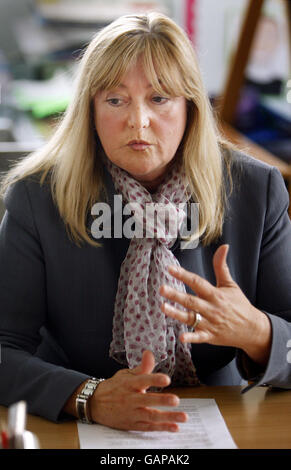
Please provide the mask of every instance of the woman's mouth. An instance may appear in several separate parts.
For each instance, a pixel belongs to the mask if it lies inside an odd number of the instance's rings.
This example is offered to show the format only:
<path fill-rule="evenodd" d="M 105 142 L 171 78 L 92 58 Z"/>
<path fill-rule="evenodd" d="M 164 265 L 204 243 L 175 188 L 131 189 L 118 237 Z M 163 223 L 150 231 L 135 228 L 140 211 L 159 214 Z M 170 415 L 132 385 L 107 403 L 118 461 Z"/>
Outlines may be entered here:
<path fill-rule="evenodd" d="M 127 145 L 132 149 L 138 151 L 142 151 L 148 149 L 151 144 L 148 142 L 141 140 L 131 140 Z"/>

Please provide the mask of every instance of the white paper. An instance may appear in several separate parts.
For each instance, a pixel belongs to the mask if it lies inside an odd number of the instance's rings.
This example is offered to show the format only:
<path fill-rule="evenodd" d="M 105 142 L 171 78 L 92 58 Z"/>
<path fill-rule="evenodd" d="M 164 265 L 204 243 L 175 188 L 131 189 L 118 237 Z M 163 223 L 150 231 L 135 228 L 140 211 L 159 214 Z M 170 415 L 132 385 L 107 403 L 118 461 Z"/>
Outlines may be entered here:
<path fill-rule="evenodd" d="M 187 413 L 189 420 L 185 423 L 179 423 L 180 430 L 174 433 L 168 432 L 160 432 L 156 431 L 152 432 L 124 431 L 116 430 L 97 424 L 92 425 L 88 424 L 78 423 L 78 430 L 81 449 L 206 449 L 237 448 L 230 434 L 214 399 L 181 399 L 179 407 L 175 407 L 175 411 L 183 411 Z M 173 410 L 173 408 L 163 407 L 163 410 Z"/>

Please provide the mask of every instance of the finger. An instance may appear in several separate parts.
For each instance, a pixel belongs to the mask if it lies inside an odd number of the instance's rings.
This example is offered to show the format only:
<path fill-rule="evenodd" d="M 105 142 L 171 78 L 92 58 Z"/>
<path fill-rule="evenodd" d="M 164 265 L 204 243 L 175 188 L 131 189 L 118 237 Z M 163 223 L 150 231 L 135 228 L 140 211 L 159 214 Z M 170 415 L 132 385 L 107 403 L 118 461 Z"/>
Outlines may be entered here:
<path fill-rule="evenodd" d="M 226 260 L 229 249 L 229 245 L 225 244 L 220 246 L 216 251 L 213 257 L 213 265 L 217 283 L 217 287 L 225 287 L 232 286 L 235 284 L 230 273 Z"/>
<path fill-rule="evenodd" d="M 178 424 L 174 423 L 152 423 L 140 421 L 136 423 L 130 428 L 134 431 L 153 432 L 151 431 L 168 432 L 178 432 L 179 428 Z"/>
<path fill-rule="evenodd" d="M 139 375 L 132 375 L 130 385 L 133 390 L 138 390 L 138 391 L 152 387 L 164 388 L 170 385 L 171 381 L 169 376 L 165 374 L 159 373 L 151 373 L 153 374 Z"/>
<path fill-rule="evenodd" d="M 188 415 L 184 412 L 179 412 L 165 411 L 157 409 L 144 407 L 139 409 L 139 415 L 142 421 L 153 423 L 158 422 L 166 422 L 170 423 L 179 422 L 186 422 L 188 418 Z"/>
<path fill-rule="evenodd" d="M 161 307 L 162 311 L 164 312 L 166 316 L 173 318 L 185 324 L 190 327 L 192 327 L 196 319 L 196 317 L 197 311 L 189 311 L 191 312 L 182 311 L 171 305 L 167 303 L 163 303 Z"/>
<path fill-rule="evenodd" d="M 143 352 L 141 364 L 137 367 L 130 370 L 135 374 L 150 374 L 153 372 L 155 365 L 155 360 L 154 356 L 152 352 L 148 350 L 146 350 Z"/>
<path fill-rule="evenodd" d="M 193 324 L 195 320 L 195 314 L 194 312 L 190 312 L 182 311 L 165 302 L 161 306 L 161 308 L 165 315 L 169 317 L 177 320 L 189 326 L 193 325 Z"/>
<path fill-rule="evenodd" d="M 179 405 L 180 401 L 178 397 L 173 394 L 159 393 L 152 393 L 148 392 L 145 394 L 135 394 L 134 400 L 136 405 L 140 407 L 175 407 Z"/>
<path fill-rule="evenodd" d="M 170 300 L 179 304 L 185 308 L 190 311 L 199 312 L 207 319 L 211 317 L 211 306 L 209 302 L 196 296 L 191 295 L 183 292 L 178 291 L 171 287 L 163 284 L 160 288 L 160 294 L 164 297 Z M 162 309 L 164 313 L 173 318 L 175 318 L 189 325 L 193 322 L 193 315 L 189 315 L 189 312 L 185 312 L 175 307 L 163 309 L 164 302 L 162 305 Z M 165 303 L 171 307 L 170 304 Z"/>
<path fill-rule="evenodd" d="M 195 329 L 195 332 L 188 332 L 182 333 L 179 337 L 180 341 L 184 343 L 193 343 L 198 344 L 205 343 L 212 344 L 211 338 L 209 332 L 202 329 Z"/>
<path fill-rule="evenodd" d="M 177 266 L 169 266 L 168 269 L 169 272 L 172 276 L 186 284 L 200 297 L 207 299 L 212 299 L 215 295 L 215 287 L 209 282 L 207 280 L 196 274 L 188 271 L 181 267 Z"/>

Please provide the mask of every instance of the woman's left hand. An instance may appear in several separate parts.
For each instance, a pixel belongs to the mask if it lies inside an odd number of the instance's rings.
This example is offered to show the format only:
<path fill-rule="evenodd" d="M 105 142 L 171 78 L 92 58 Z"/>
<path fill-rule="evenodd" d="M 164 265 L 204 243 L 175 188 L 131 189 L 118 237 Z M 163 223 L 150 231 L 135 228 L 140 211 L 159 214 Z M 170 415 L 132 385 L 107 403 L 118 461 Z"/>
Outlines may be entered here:
<path fill-rule="evenodd" d="M 267 364 L 271 343 L 271 325 L 267 315 L 255 308 L 248 300 L 230 274 L 226 261 L 229 245 L 221 245 L 216 251 L 213 258 L 213 265 L 217 283 L 216 287 L 203 278 L 180 267 L 170 266 L 168 269 L 170 274 L 190 287 L 196 295 L 183 293 L 163 284 L 160 289 L 160 294 L 164 297 L 185 307 L 187 311 L 178 309 L 167 303 L 162 303 L 162 310 L 168 316 L 176 319 L 191 327 L 195 321 L 197 311 L 202 317 L 194 332 L 183 333 L 180 338 L 181 342 L 202 343 L 237 347 L 244 350 L 252 360 L 262 365 Z"/>

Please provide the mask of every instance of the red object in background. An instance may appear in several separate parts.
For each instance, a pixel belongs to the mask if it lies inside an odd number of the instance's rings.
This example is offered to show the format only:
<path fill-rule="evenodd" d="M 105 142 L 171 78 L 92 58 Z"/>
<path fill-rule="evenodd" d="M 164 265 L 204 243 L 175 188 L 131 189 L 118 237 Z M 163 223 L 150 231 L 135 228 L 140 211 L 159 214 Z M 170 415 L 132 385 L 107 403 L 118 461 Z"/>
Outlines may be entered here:
<path fill-rule="evenodd" d="M 198 0 L 184 0 L 185 2 L 185 25 L 186 31 L 189 37 L 193 44 L 195 43 L 195 13 L 196 1 Z"/>
<path fill-rule="evenodd" d="M 8 449 L 9 447 L 9 441 L 8 436 L 6 432 L 6 431 L 1 430 L 1 439 L 2 449 Z"/>

